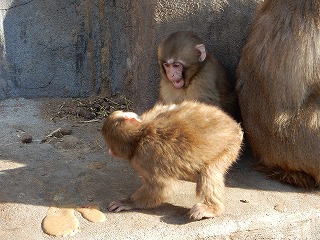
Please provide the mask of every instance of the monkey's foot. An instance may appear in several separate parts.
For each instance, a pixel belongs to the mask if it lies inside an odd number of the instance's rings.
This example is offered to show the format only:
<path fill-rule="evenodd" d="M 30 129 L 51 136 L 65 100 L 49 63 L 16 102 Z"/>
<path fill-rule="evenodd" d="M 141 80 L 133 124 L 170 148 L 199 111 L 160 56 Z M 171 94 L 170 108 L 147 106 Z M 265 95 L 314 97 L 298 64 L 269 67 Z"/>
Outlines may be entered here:
<path fill-rule="evenodd" d="M 215 212 L 215 209 L 205 204 L 201 203 L 198 203 L 194 205 L 189 212 L 190 218 L 194 220 L 200 220 L 203 218 L 211 218 L 216 216 L 220 214 L 219 212 L 218 214 L 216 210 Z"/>
<path fill-rule="evenodd" d="M 129 203 L 122 201 L 115 201 L 111 202 L 108 206 L 108 211 L 113 212 L 117 212 L 129 210 L 133 209 L 133 206 Z"/>

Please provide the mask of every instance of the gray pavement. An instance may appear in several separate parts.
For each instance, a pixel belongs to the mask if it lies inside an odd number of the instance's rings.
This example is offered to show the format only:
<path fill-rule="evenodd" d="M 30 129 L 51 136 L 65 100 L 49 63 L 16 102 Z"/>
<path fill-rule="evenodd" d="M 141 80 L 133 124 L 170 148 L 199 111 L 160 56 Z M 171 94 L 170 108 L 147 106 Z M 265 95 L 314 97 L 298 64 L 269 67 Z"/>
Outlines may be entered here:
<path fill-rule="evenodd" d="M 108 156 L 105 145 L 99 131 L 103 122 L 84 122 L 73 119 L 52 118 L 48 109 L 59 109 L 59 105 L 55 99 L 38 100 L 11 99 L 0 102 L 0 240 L 17 239 L 62 239 L 45 234 L 42 229 L 42 221 L 46 216 L 50 206 L 81 206 L 94 203 L 99 205 L 107 218 L 103 223 L 96 223 L 85 220 L 77 210 L 74 215 L 79 221 L 79 231 L 73 236 L 68 236 L 63 239 L 227 239 L 320 239 L 320 196 L 319 191 L 308 192 L 270 180 L 253 168 L 254 161 L 248 152 L 244 153 L 240 160 L 230 169 L 226 179 L 226 213 L 220 217 L 193 222 L 189 221 L 187 214 L 189 210 L 197 200 L 195 196 L 195 183 L 178 182 L 175 194 L 162 206 L 156 209 L 114 213 L 107 212 L 106 207 L 110 201 L 127 196 L 139 186 L 140 180 L 128 163 Z M 42 139 L 51 132 L 61 127 L 73 130 L 72 134 L 57 138 L 51 138 L 41 144 Z M 25 133 L 33 137 L 32 143 L 27 144 L 21 143 L 21 138 Z"/>

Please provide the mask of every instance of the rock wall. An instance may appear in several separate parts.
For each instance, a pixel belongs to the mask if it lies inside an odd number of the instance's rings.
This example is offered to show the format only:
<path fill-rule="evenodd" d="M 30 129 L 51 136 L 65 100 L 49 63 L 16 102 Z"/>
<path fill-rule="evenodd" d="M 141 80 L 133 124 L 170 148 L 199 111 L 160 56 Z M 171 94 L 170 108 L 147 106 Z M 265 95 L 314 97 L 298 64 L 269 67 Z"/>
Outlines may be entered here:
<path fill-rule="evenodd" d="M 38 97 L 85 97 L 93 95 L 105 95 L 121 93 L 129 97 L 137 108 L 148 108 L 155 102 L 158 96 L 159 71 L 157 64 L 156 51 L 158 43 L 166 34 L 179 30 L 191 30 L 204 38 L 208 49 L 218 58 L 228 71 L 231 81 L 235 82 L 235 70 L 241 51 L 250 28 L 256 5 L 259 0 L 180 0 L 176 1 L 160 0 L 108 0 L 0 0 L 0 99 L 19 97 L 33 98 Z"/>

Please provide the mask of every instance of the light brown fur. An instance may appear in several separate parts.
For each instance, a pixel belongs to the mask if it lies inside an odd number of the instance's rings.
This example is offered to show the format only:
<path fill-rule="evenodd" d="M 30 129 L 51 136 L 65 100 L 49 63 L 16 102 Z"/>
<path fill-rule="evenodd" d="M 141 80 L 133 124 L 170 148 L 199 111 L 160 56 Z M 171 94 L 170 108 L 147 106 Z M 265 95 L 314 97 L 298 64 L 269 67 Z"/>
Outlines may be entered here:
<path fill-rule="evenodd" d="M 115 155 L 128 160 L 132 166 L 143 179 L 143 185 L 126 200 L 112 202 L 109 207 L 109 211 L 118 211 L 136 208 L 155 208 L 165 201 L 172 188 L 175 179 L 197 182 L 196 193 L 205 200 L 195 205 L 190 211 L 190 218 L 197 220 L 206 217 L 213 217 L 221 214 L 224 209 L 224 176 L 227 170 L 238 157 L 240 150 L 243 136 L 241 128 L 232 118 L 216 107 L 196 102 L 185 102 L 180 105 L 166 105 L 158 104 L 152 109 L 141 116 L 141 122 L 135 122 L 122 117 L 122 112 L 115 112 L 108 117 L 103 126 L 102 133 L 107 144 Z"/>
<path fill-rule="evenodd" d="M 234 107 L 234 96 L 231 85 L 228 79 L 225 71 L 222 65 L 207 51 L 206 52 L 207 56 L 203 62 L 199 62 L 198 58 L 198 54 L 195 49 L 196 44 L 203 44 L 203 41 L 198 36 L 191 32 L 186 32 L 182 31 L 173 33 L 163 39 L 158 48 L 158 60 L 161 74 L 160 87 L 160 100 L 164 103 L 180 103 L 186 100 L 196 100 L 217 106 L 232 114 Z M 182 60 L 185 64 L 183 74 L 186 80 L 186 83 L 184 87 L 179 89 L 175 88 L 169 80 L 163 67 L 163 63 L 169 59 Z"/>
<path fill-rule="evenodd" d="M 244 128 L 254 154 L 263 170 L 267 172 L 269 176 L 287 183 L 307 188 L 319 187 L 320 181 L 320 0 L 315 0 L 267 0 L 262 3 L 257 12 L 252 31 L 244 48 L 237 71 L 238 78 L 237 87 Z"/>

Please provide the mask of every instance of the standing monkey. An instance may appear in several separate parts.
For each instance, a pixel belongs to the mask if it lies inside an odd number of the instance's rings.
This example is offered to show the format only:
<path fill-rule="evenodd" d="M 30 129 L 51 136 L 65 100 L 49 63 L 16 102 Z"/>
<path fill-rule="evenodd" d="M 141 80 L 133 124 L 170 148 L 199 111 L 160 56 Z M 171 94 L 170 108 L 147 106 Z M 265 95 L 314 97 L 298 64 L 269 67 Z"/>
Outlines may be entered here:
<path fill-rule="evenodd" d="M 197 220 L 207 217 L 213 217 L 221 214 L 224 209 L 224 176 L 226 171 L 238 157 L 241 146 L 243 134 L 241 128 L 234 120 L 221 110 L 214 106 L 210 106 L 203 103 L 185 101 L 180 105 L 165 105 L 159 104 L 139 117 L 136 113 L 118 111 L 114 112 L 106 119 L 102 129 L 102 133 L 108 146 L 110 154 L 128 160 L 132 166 L 143 179 L 143 185 L 125 200 L 112 202 L 109 206 L 109 211 L 115 212 L 137 208 L 154 208 L 164 203 L 172 188 L 176 179 L 197 182 L 196 192 L 205 202 L 195 204 L 190 211 L 190 218 Z"/>
<path fill-rule="evenodd" d="M 238 79 L 237 88 L 244 127 L 253 152 L 263 170 L 267 172 L 269 176 L 287 183 L 307 188 L 319 187 L 320 181 L 320 0 L 265 0 L 259 8 L 255 18 L 252 31 L 244 48 L 237 70 Z"/>
<path fill-rule="evenodd" d="M 204 43 L 198 36 L 191 32 L 179 31 L 171 34 L 163 39 L 158 48 L 158 60 L 160 68 L 161 77 L 160 84 L 160 100 L 165 104 L 173 103 L 178 104 L 185 100 L 196 100 L 217 106 L 229 112 L 233 111 L 234 96 L 225 71 L 221 64 L 212 56 L 207 52 Z"/>

